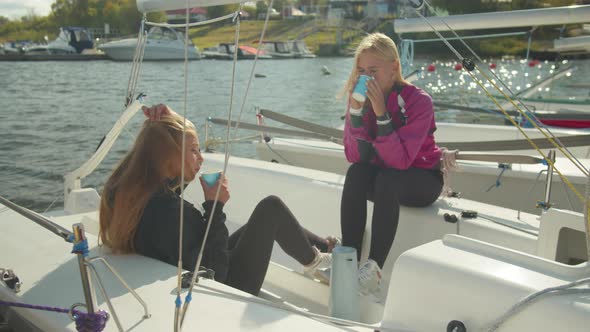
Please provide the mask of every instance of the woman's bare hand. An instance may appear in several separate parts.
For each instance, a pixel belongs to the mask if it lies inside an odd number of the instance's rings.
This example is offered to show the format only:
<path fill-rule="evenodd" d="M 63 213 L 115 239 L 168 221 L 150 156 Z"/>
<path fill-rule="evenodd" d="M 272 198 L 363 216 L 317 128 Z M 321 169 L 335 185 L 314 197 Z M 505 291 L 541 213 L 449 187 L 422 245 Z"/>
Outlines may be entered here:
<path fill-rule="evenodd" d="M 162 116 L 170 115 L 175 112 L 166 105 L 164 104 L 158 104 L 150 107 L 144 106 L 142 106 L 142 110 L 144 114 L 148 119 L 152 121 L 156 121 L 160 120 Z"/>

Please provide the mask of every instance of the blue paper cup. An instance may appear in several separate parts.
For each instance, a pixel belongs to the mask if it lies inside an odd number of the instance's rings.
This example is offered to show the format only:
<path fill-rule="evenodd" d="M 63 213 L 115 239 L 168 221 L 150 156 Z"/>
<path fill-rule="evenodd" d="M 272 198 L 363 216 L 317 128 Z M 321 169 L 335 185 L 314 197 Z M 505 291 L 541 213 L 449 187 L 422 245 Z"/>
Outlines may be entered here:
<path fill-rule="evenodd" d="M 205 182 L 208 186 L 214 186 L 219 179 L 221 175 L 221 171 L 210 171 L 208 172 L 203 172 L 201 176 Z"/>
<path fill-rule="evenodd" d="M 352 98 L 362 103 L 366 100 L 367 92 L 367 81 L 372 79 L 372 77 L 370 76 L 364 75 L 360 75 L 358 79 L 352 94 Z"/>

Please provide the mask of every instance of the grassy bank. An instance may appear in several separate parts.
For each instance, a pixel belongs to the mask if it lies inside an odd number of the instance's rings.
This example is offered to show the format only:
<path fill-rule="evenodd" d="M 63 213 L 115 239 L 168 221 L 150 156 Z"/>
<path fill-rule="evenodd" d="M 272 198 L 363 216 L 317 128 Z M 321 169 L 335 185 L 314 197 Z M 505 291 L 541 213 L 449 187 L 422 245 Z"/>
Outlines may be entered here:
<path fill-rule="evenodd" d="M 336 44 L 338 28 L 321 25 L 311 20 L 304 21 L 300 20 L 270 20 L 265 35 L 266 40 L 291 40 L 302 36 L 306 44 L 314 53 L 318 51 L 320 44 Z M 526 56 L 527 40 L 526 36 L 479 39 L 468 40 L 467 44 L 482 57 L 498 57 L 509 55 L 520 57 Z M 214 46 L 221 42 L 234 42 L 235 24 L 225 23 L 191 29 L 190 37 L 195 45 L 202 49 Z M 240 44 L 253 45 L 258 40 L 263 27 L 264 21 L 241 21 L 240 38 Z M 452 57 L 453 53 L 441 42 L 415 43 L 415 54 L 440 57 Z M 358 30 L 348 29 L 340 29 L 344 42 L 343 49 L 353 50 L 364 35 Z M 551 47 L 553 36 L 545 36 L 533 38 L 531 53 L 542 53 Z M 376 30 L 392 35 L 392 25 L 390 21 L 383 21 Z M 414 34 L 405 36 L 405 38 L 422 39 L 436 37 L 431 34 Z M 458 41 L 453 41 L 452 45 L 458 49 L 462 54 L 469 54 L 468 50 Z M 398 40 L 396 35 L 393 40 Z"/>
<path fill-rule="evenodd" d="M 337 36 L 337 29 L 333 27 L 317 26 L 314 21 L 290 20 L 270 20 L 265 35 L 265 40 L 289 40 L 296 39 L 302 36 L 308 48 L 314 52 L 318 50 L 320 44 L 335 44 Z M 190 37 L 195 45 L 201 49 L 214 46 L 222 42 L 233 42 L 235 33 L 235 25 L 229 23 L 222 25 L 212 25 L 190 29 Z M 254 45 L 258 40 L 262 31 L 264 21 L 241 21 L 239 40 L 241 44 L 250 45 Z M 344 38 L 351 37 L 356 34 L 349 31 L 343 31 Z M 355 41 L 354 37 L 350 43 Z"/>

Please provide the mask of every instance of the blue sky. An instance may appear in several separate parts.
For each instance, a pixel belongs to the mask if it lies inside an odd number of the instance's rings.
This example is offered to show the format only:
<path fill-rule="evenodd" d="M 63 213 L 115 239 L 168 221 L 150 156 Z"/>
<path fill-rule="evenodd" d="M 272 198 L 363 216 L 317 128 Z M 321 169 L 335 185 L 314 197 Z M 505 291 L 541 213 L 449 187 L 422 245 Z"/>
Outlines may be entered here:
<path fill-rule="evenodd" d="M 47 16 L 50 12 L 50 7 L 54 0 L 0 0 L 0 16 L 4 16 L 13 19 L 28 15 L 32 9 L 37 16 Z"/>

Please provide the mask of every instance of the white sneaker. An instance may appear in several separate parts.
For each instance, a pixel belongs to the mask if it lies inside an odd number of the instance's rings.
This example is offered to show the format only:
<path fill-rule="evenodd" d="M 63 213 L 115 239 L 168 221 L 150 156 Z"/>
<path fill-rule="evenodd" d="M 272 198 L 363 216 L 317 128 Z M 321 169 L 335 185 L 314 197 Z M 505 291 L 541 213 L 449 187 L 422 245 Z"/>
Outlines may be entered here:
<path fill-rule="evenodd" d="M 332 265 L 332 254 L 320 252 L 315 246 L 313 248 L 316 254 L 316 256 L 312 262 L 308 265 L 304 266 L 304 275 L 305 275 L 311 278 L 317 279 L 324 283 L 329 283 L 330 277 L 329 273 Z"/>
<path fill-rule="evenodd" d="M 381 274 L 381 270 L 378 265 L 374 260 L 370 259 L 360 266 L 358 275 L 359 281 L 359 290 L 361 294 L 365 295 L 378 293 L 380 290 L 380 284 L 382 276 Z"/>

